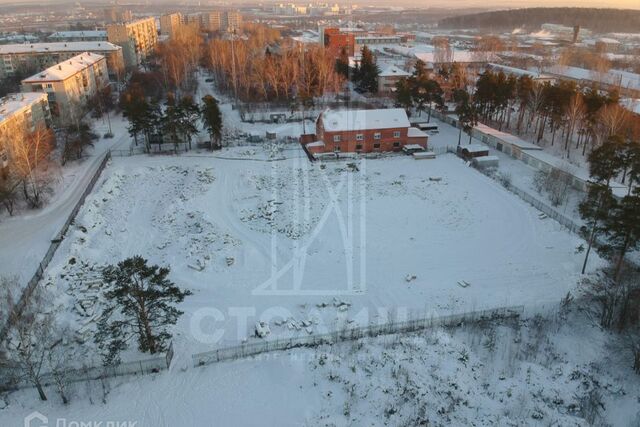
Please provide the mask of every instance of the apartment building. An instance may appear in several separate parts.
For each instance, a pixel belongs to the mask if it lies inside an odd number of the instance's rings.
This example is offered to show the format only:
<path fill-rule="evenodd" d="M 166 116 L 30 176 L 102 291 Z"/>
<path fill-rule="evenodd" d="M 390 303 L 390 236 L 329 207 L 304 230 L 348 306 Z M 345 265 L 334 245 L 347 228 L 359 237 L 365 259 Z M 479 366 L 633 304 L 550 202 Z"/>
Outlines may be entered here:
<path fill-rule="evenodd" d="M 108 85 L 106 57 L 88 52 L 79 55 L 48 68 L 22 81 L 22 92 L 43 92 L 47 94 L 51 114 L 60 120 L 66 120 L 77 117 L 80 111 L 88 105 L 96 96 L 101 89 Z"/>
<path fill-rule="evenodd" d="M 112 7 L 104 9 L 104 18 L 107 23 L 119 23 L 129 21 L 133 19 L 133 15 L 131 10 L 122 9 L 118 7 Z"/>
<path fill-rule="evenodd" d="M 13 94 L 0 98 L 0 172 L 9 165 L 9 147 L 8 140 L 18 138 L 41 127 L 48 127 L 50 124 L 50 117 L 47 96 L 45 93 L 37 92 L 27 92 L 23 93 Z"/>
<path fill-rule="evenodd" d="M 155 18 L 150 17 L 130 22 L 107 25 L 106 29 L 109 42 L 121 46 L 123 49 L 124 62 L 126 68 L 137 68 L 147 56 L 152 53 L 158 41 L 158 36 Z"/>
<path fill-rule="evenodd" d="M 236 11 L 213 11 L 209 12 L 203 13 L 200 16 L 200 25 L 203 30 L 212 32 L 221 31 L 228 31 L 239 30 L 242 25 L 242 15 Z"/>
<path fill-rule="evenodd" d="M 160 16 L 160 29 L 162 35 L 166 35 L 173 38 L 176 32 L 182 23 L 182 17 L 181 13 L 172 13 Z"/>
<path fill-rule="evenodd" d="M 0 45 L 0 78 L 8 77 L 20 72 L 39 70 L 47 68 L 86 52 L 104 56 L 106 58 L 109 77 L 114 80 L 118 80 L 124 75 L 124 60 L 122 47 L 105 41 L 84 41 L 78 42 L 35 43 L 27 44 L 12 44 Z"/>
<path fill-rule="evenodd" d="M 59 31 L 55 32 L 48 37 L 48 40 L 60 42 L 94 41 L 107 41 L 107 34 L 105 30 L 83 30 L 79 31 Z"/>
<path fill-rule="evenodd" d="M 223 30 L 229 31 L 240 30 L 242 26 L 243 19 L 241 14 L 237 11 L 226 11 L 223 15 Z"/>

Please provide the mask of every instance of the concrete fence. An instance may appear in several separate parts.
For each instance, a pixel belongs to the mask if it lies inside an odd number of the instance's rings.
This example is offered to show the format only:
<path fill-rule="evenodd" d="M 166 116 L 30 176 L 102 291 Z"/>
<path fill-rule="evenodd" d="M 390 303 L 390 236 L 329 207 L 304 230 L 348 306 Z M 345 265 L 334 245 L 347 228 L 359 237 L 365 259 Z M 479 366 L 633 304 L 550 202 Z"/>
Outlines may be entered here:
<path fill-rule="evenodd" d="M 430 328 L 444 326 L 453 326 L 464 323 L 471 323 L 516 317 L 520 316 L 524 310 L 524 306 L 512 306 L 436 317 L 422 318 L 399 322 L 390 322 L 378 325 L 371 325 L 340 330 L 324 334 L 317 334 L 283 339 L 265 340 L 236 346 L 220 348 L 192 355 L 193 365 L 196 367 L 224 361 L 234 360 L 266 353 L 304 347 L 315 347 L 326 344 L 335 344 L 341 342 L 358 340 L 363 338 L 405 333 L 411 333 Z"/>

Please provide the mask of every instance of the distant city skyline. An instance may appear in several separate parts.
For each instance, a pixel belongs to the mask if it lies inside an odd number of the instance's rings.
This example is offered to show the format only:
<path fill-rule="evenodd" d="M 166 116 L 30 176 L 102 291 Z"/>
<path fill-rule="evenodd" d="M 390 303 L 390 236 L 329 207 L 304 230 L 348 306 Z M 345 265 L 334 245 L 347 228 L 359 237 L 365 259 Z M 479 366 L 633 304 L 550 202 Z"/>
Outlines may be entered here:
<path fill-rule="evenodd" d="M 403 0 L 390 2 L 386 0 L 352 1 L 342 1 L 328 0 L 327 3 L 354 4 L 361 6 L 383 6 L 433 8 L 448 8 L 452 9 L 477 8 L 489 9 L 504 8 L 559 7 L 586 7 L 607 8 L 640 9 L 640 0 L 611 0 L 605 3 L 596 0 L 493 0 L 488 2 L 481 0 L 439 0 L 431 1 L 427 4 L 421 1 Z M 48 0 L 44 2 L 39 2 L 35 0 L 0 0 L 0 4 L 6 5 L 11 4 L 30 4 L 37 5 L 73 3 L 69 0 Z M 223 4 L 227 6 L 255 3 L 259 3 L 257 0 L 241 0 L 212 2 L 192 0 L 183 3 L 190 4 L 200 3 L 204 5 L 209 4 Z M 121 4 L 141 5 L 145 4 L 176 4 L 169 0 L 130 1 L 125 0 Z M 309 3 L 309 0 L 300 0 L 296 1 L 286 0 L 267 0 L 260 3 Z M 79 1 L 80 4 L 95 5 L 101 3 L 97 1 Z M 113 1 L 104 1 L 105 5 L 116 3 Z"/>

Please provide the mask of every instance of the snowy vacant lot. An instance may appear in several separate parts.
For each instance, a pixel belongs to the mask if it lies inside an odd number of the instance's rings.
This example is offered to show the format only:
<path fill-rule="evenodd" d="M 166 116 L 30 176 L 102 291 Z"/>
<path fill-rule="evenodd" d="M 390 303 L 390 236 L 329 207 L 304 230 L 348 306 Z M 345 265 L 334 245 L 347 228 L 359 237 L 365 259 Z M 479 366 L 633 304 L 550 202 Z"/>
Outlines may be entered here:
<path fill-rule="evenodd" d="M 574 254 L 580 240 L 550 219 L 540 219 L 538 212 L 488 178 L 471 169 L 451 154 L 420 162 L 401 155 L 380 159 L 311 164 L 296 146 L 285 146 L 284 150 L 236 147 L 211 155 L 115 158 L 89 197 L 48 270 L 49 282 L 57 287 L 61 300 L 80 321 L 89 338 L 95 307 L 91 307 L 92 280 L 98 277 L 97 267 L 139 254 L 172 269 L 171 279 L 194 292 L 180 307 L 186 312 L 178 324 L 174 343 L 179 355 L 210 349 L 218 338 L 217 345 L 235 343 L 252 335 L 256 320 L 266 320 L 273 336 L 321 332 L 348 324 L 383 321 L 397 317 L 434 315 L 507 305 L 537 305 L 560 300 L 576 283 L 583 256 Z"/>
<path fill-rule="evenodd" d="M 455 328 L 427 330 L 417 334 L 399 335 L 317 348 L 267 354 L 259 357 L 186 370 L 174 369 L 151 376 L 110 379 L 104 387 L 98 382 L 72 384 L 72 403 L 64 407 L 54 398 L 46 402 L 35 402 L 33 390 L 22 390 L 8 397 L 9 406 L 0 411 L 0 423 L 9 426 L 22 426 L 24 417 L 35 409 L 49 417 L 49 425 L 62 418 L 69 422 L 130 421 L 141 427 L 178 426 L 429 426 L 598 426 L 637 427 L 640 420 L 638 377 L 630 369 L 628 354 L 605 332 L 591 324 L 584 314 L 575 311 L 566 316 L 499 322 Z"/>

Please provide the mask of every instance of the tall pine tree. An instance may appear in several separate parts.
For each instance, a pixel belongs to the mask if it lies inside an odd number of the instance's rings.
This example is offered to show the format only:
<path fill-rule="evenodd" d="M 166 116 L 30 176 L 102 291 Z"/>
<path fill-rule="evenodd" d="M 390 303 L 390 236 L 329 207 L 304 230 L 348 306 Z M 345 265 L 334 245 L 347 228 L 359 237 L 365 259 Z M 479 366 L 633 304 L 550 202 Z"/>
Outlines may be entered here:
<path fill-rule="evenodd" d="M 171 269 L 155 265 L 149 266 L 146 260 L 140 256 L 134 256 L 119 263 L 115 266 L 111 265 L 104 268 L 102 273 L 105 284 L 104 293 L 106 307 L 98 323 L 98 329 L 95 339 L 98 345 L 105 353 L 105 362 L 110 363 L 118 360 L 119 352 L 127 347 L 130 339 L 137 339 L 139 351 L 155 353 L 165 350 L 171 337 L 170 326 L 175 324 L 183 312 L 174 307 L 192 293 L 187 290 L 182 290 L 167 278 Z"/>

